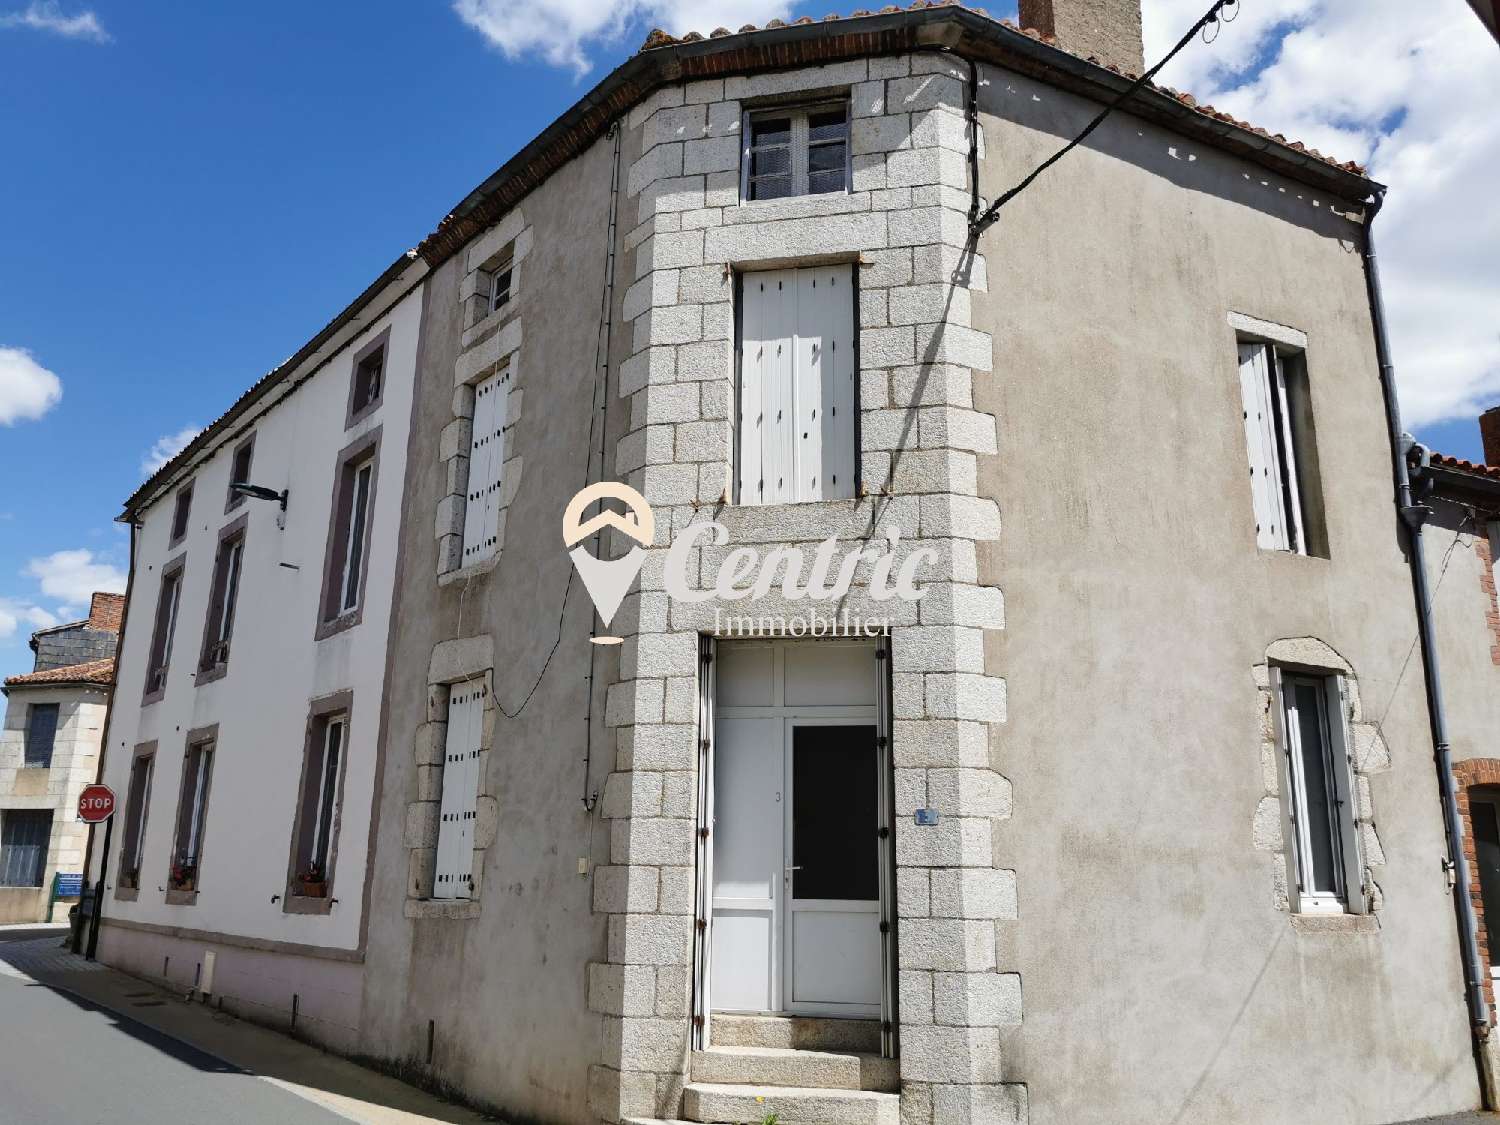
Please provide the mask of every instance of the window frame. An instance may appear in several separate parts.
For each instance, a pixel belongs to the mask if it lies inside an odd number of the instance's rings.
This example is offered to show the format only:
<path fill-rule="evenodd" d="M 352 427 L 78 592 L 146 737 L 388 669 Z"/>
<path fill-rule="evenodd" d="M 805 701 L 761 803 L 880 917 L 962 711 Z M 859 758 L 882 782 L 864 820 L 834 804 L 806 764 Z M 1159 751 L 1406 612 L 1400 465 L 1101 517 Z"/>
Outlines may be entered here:
<path fill-rule="evenodd" d="M 376 426 L 340 451 L 336 459 L 337 470 L 334 474 L 319 612 L 314 640 L 322 640 L 360 623 L 367 600 L 366 592 L 370 569 L 375 509 L 378 492 L 381 427 Z M 354 513 L 360 470 L 368 463 L 370 471 L 366 492 L 363 525 L 356 544 Z M 347 604 L 349 589 L 349 564 L 357 545 L 360 565 L 353 604 Z"/>
<path fill-rule="evenodd" d="M 847 94 L 812 100 L 746 107 L 741 116 L 740 204 L 773 203 L 790 199 L 852 194 L 852 100 Z M 788 157 L 789 167 L 788 175 L 793 188 L 786 196 L 752 198 L 752 156 L 755 149 L 752 125 L 756 120 L 786 116 L 789 121 Z M 841 108 L 844 113 L 844 145 L 843 185 L 841 190 L 814 192 L 809 190 L 811 148 L 825 146 L 835 142 L 811 142 L 810 137 L 810 117 Z"/>
<path fill-rule="evenodd" d="M 383 329 L 355 352 L 351 361 L 349 395 L 346 409 L 345 430 L 351 428 L 371 415 L 381 406 L 389 372 L 391 327 L 387 324 Z M 378 383 L 374 394 L 360 402 L 360 374 L 365 364 L 377 355 L 380 359 L 381 367 Z"/>
<path fill-rule="evenodd" d="M 153 632 L 149 648 L 142 702 L 143 707 L 162 700 L 166 692 L 176 629 L 180 619 L 182 593 L 185 583 L 186 553 L 171 560 L 162 567 L 153 622 Z M 169 607 L 163 603 L 169 581 L 174 583 Z"/>
<path fill-rule="evenodd" d="M 353 692 L 348 689 L 311 701 L 305 730 L 304 745 L 288 858 L 285 893 L 282 897 L 284 914 L 329 914 L 334 901 L 335 881 L 348 765 L 350 758 Z M 321 845 L 325 855 L 323 895 L 305 894 L 306 883 L 300 878 L 303 861 L 310 863 Z M 335 726 L 341 731 L 328 822 L 324 827 L 321 813 L 329 782 L 327 761 L 328 737 Z M 319 837 L 326 831 L 328 839 L 320 841 Z M 308 789 L 316 781 L 316 790 Z M 313 854 L 303 855 L 309 848 Z"/>
<path fill-rule="evenodd" d="M 55 753 L 57 736 L 61 725 L 61 703 L 57 701 L 28 703 L 23 749 L 22 769 L 50 769 Z M 44 760 L 35 760 L 34 751 L 36 738 L 34 728 L 38 708 L 45 710 L 50 708 L 53 717 L 51 734 L 48 738 Z"/>
<path fill-rule="evenodd" d="M 184 541 L 190 528 L 192 503 L 194 490 L 194 480 L 189 480 L 175 492 L 172 521 L 169 531 L 168 551 L 173 550 Z"/>
<path fill-rule="evenodd" d="M 246 499 L 244 495 L 233 490 L 233 485 L 237 483 L 250 483 L 253 470 L 256 433 L 253 432 L 233 447 L 229 463 L 229 478 L 226 484 L 226 499 L 224 513 L 227 514 L 240 506 Z M 242 456 L 246 459 L 243 479 L 237 479 L 236 467 Z"/>
<path fill-rule="evenodd" d="M 238 597 L 243 587 L 249 512 L 220 529 L 204 622 L 203 635 L 195 675 L 195 687 L 222 679 L 227 673 Z M 234 549 L 238 549 L 238 563 L 229 563 L 230 569 L 226 569 L 226 550 L 232 561 Z"/>
<path fill-rule="evenodd" d="M 53 831 L 57 826 L 58 819 L 55 810 L 50 808 L 8 808 L 0 811 L 0 881 L 0 888 L 15 889 L 41 889 L 47 885 L 46 875 Z M 9 882 L 8 873 L 11 862 L 5 840 L 5 834 L 12 817 L 35 818 L 39 823 L 45 816 L 46 830 L 42 837 L 36 870 L 36 882 Z"/>
<path fill-rule="evenodd" d="M 515 258 L 513 249 L 491 269 L 486 271 L 489 278 L 489 292 L 486 302 L 486 317 L 496 314 L 511 304 L 514 299 L 514 280 Z M 505 283 L 502 291 L 499 283 L 503 275 Z M 504 300 L 498 300 L 503 291 Z"/>
<path fill-rule="evenodd" d="M 1369 913 L 1369 903 L 1358 833 L 1354 791 L 1353 748 L 1347 713 L 1348 686 L 1344 676 L 1327 670 L 1275 664 L 1270 669 L 1276 743 L 1278 750 L 1283 834 L 1287 867 L 1287 901 L 1293 914 L 1341 915 Z M 1308 788 L 1300 727 L 1291 721 L 1296 714 L 1293 691 L 1298 686 L 1311 686 L 1317 691 L 1320 738 L 1333 884 L 1332 888 L 1312 888 L 1313 846 L 1307 808 Z"/>
<path fill-rule="evenodd" d="M 167 905 L 190 905 L 196 901 L 201 885 L 201 872 L 207 811 L 219 743 L 217 724 L 188 731 L 185 742 L 172 844 L 168 859 L 166 900 Z M 185 863 L 185 850 L 192 847 L 193 871 L 191 886 L 175 886 L 177 868 Z M 205 771 L 204 754 L 209 757 Z"/>
<path fill-rule="evenodd" d="M 153 740 L 136 746 L 132 754 L 130 771 L 127 779 L 120 848 L 117 858 L 115 882 L 115 898 L 134 902 L 140 889 L 140 870 L 144 863 L 144 852 L 154 778 L 157 742 Z M 136 789 L 136 770 L 142 771 L 143 778 L 140 790 Z M 133 881 L 127 877 L 127 872 L 134 872 Z"/>

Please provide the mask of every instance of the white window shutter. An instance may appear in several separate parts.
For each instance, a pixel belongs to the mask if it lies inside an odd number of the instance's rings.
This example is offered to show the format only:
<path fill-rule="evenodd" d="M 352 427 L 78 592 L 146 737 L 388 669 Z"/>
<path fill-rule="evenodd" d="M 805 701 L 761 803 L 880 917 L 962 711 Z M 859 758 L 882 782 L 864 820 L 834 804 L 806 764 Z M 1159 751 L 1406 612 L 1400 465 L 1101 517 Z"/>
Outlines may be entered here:
<path fill-rule="evenodd" d="M 741 504 L 770 504 L 853 497 L 855 471 L 854 427 L 855 395 L 853 277 L 851 266 L 746 273 L 742 282 L 741 373 L 737 477 Z"/>
<path fill-rule="evenodd" d="M 1344 677 L 1340 676 L 1326 680 L 1325 698 L 1328 715 L 1327 720 L 1331 744 L 1329 751 L 1331 782 L 1336 804 L 1336 833 L 1339 840 L 1343 879 L 1347 908 L 1351 913 L 1362 914 L 1368 912 L 1368 896 L 1358 837 L 1357 800 L 1355 792 L 1354 749 L 1348 722 L 1348 686 Z"/>
<path fill-rule="evenodd" d="M 485 500 L 480 553 L 483 558 L 494 557 L 498 548 L 498 526 L 505 455 L 504 430 L 508 422 L 510 372 L 508 368 L 493 378 L 494 385 L 489 393 L 492 400 L 485 439 L 489 470 Z"/>
<path fill-rule="evenodd" d="M 493 390 L 498 384 L 497 377 L 492 376 L 479 384 L 475 390 L 475 402 L 472 420 L 462 557 L 462 565 L 467 566 L 480 561 L 485 525 L 485 509 L 484 498 L 488 493 L 491 472 L 490 455 L 491 444 L 486 440 L 492 428 L 497 397 Z"/>
<path fill-rule="evenodd" d="M 470 893 L 469 881 L 472 870 L 472 818 L 476 751 L 481 733 L 477 717 L 482 716 L 482 680 L 453 684 L 450 691 L 434 887 L 434 898 L 468 898 Z"/>
<path fill-rule="evenodd" d="M 1279 762 L 1279 785 L 1281 797 L 1281 822 L 1286 870 L 1288 905 L 1292 913 L 1300 912 L 1301 869 L 1299 860 L 1295 814 L 1294 774 L 1291 763 L 1291 742 L 1287 731 L 1284 690 L 1281 669 L 1272 665 L 1268 670 L 1271 690 L 1271 705 L 1275 741 Z"/>
<path fill-rule="evenodd" d="M 1307 550 L 1302 523 L 1302 509 L 1293 435 L 1290 401 L 1287 393 L 1284 362 L 1271 345 L 1265 345 L 1266 361 L 1279 410 L 1280 425 L 1275 445 L 1279 455 L 1279 464 L 1284 476 L 1285 490 L 1277 492 L 1283 503 L 1283 521 L 1285 529 L 1286 548 L 1305 554 Z"/>
<path fill-rule="evenodd" d="M 1272 408 L 1266 344 L 1248 343 L 1239 345 L 1239 363 L 1242 403 L 1258 546 L 1269 549 L 1284 549 L 1287 545 L 1282 509 L 1280 469 Z"/>

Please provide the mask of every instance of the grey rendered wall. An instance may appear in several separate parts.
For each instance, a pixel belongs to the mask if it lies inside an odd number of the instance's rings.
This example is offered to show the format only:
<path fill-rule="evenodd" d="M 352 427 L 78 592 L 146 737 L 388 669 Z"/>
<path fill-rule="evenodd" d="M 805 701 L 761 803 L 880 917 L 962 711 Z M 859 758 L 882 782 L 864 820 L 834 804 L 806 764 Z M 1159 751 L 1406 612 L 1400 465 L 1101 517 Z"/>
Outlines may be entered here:
<path fill-rule="evenodd" d="M 411 813 L 412 805 L 433 805 L 437 758 L 413 749 L 429 726 L 428 672 L 436 646 L 460 638 L 488 638 L 468 648 L 493 647 L 494 697 L 509 712 L 520 706 L 553 646 L 568 572 L 560 538 L 562 507 L 583 482 L 605 253 L 611 146 L 603 140 L 526 200 L 520 209 L 533 236 L 515 301 L 524 339 L 515 355 L 525 404 L 506 449 L 525 462 L 524 483 L 509 505 L 504 548 L 494 569 L 439 586 L 434 516 L 449 488 L 442 446 L 453 438 L 455 372 L 462 330 L 460 287 L 468 267 L 461 253 L 431 276 L 412 426 L 399 589 L 393 624 L 383 783 L 367 946 L 362 1052 L 401 1063 L 511 1113 L 546 1120 L 581 1120 L 586 1115 L 588 1066 L 599 1058 L 599 1020 L 585 1004 L 586 964 L 604 953 L 604 922 L 591 913 L 591 880 L 578 876 L 578 858 L 604 859 L 609 842 L 581 804 L 591 606 L 576 582 L 567 603 L 561 642 L 532 700 L 516 721 L 497 718 L 484 791 L 493 795 L 493 842 L 483 853 L 477 916 L 420 916 L 410 889 L 435 825 Z M 428 1021 L 434 1021 L 434 1056 L 426 1063 Z M 589 785 L 602 788 L 606 762 Z"/>
<path fill-rule="evenodd" d="M 1450 740 L 1455 761 L 1474 759 L 1500 759 L 1500 644 L 1500 632 L 1491 626 L 1490 617 L 1495 611 L 1492 523 L 1471 508 L 1449 501 L 1433 502 L 1434 514 L 1424 533 L 1424 547 L 1433 595 L 1434 613 Z"/>
<path fill-rule="evenodd" d="M 1360 230 L 1326 198 L 1124 117 L 1115 119 L 1008 207 L 981 243 L 990 265 L 989 295 L 975 294 L 975 325 L 994 334 L 994 379 L 976 383 L 976 404 L 998 416 L 1000 456 L 980 459 L 980 487 L 998 498 L 1004 526 L 996 548 L 980 556 L 981 576 L 1006 588 L 1006 629 L 987 640 L 1008 681 L 1008 723 L 995 734 L 998 768 L 1014 782 L 1015 815 L 997 829 L 997 854 L 1017 871 L 1020 923 L 1000 926 L 1002 959 L 1022 975 L 1026 1020 L 1001 1046 L 1006 1078 L 1026 1082 L 1033 1123 L 1388 1121 L 1476 1105 L 1452 907 L 1439 862 L 1444 850 L 1419 663 L 1402 668 L 1415 633 L 1409 581 L 1394 528 L 1387 447 L 1358 248 Z M 1273 877 L 1280 844 L 1255 833 L 1255 814 L 1266 792 L 1256 667 L 1279 638 L 1316 638 L 1353 669 L 1366 718 L 1376 718 L 1391 764 L 1369 779 L 1380 899 L 1375 921 L 1314 929 L 1279 905 Z M 1325 559 L 1261 552 L 1255 545 L 1230 310 L 1304 330 L 1332 557 Z M 982 191 L 995 196 L 1085 124 L 1096 107 L 1023 78 L 993 74 L 981 97 L 988 143 Z"/>

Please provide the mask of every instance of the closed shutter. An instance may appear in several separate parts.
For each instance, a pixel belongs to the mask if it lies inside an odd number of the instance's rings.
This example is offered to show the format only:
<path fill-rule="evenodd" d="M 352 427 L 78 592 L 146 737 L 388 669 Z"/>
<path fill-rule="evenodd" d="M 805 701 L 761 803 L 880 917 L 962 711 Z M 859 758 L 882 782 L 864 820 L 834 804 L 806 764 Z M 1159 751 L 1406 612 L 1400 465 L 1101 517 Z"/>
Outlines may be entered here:
<path fill-rule="evenodd" d="M 60 706 L 56 703 L 30 704 L 25 737 L 24 762 L 25 767 L 47 767 L 51 765 L 59 719 Z"/>
<path fill-rule="evenodd" d="M 1286 549 L 1289 545 L 1285 527 L 1276 419 L 1271 400 L 1269 345 L 1250 343 L 1239 346 L 1239 361 L 1242 402 L 1258 546 L 1269 549 Z"/>
<path fill-rule="evenodd" d="M 737 479 L 741 504 L 787 503 L 852 497 L 854 493 L 855 434 L 854 303 L 852 266 L 836 266 L 748 273 L 743 277 L 741 365 Z"/>
<path fill-rule="evenodd" d="M 502 384 L 503 373 L 482 380 L 476 387 L 469 459 L 469 475 L 466 499 L 462 565 L 469 566 L 491 556 L 495 536 L 492 503 L 496 496 L 502 453 L 499 434 L 504 422 L 504 405 L 505 391 Z"/>
<path fill-rule="evenodd" d="M 494 377 L 495 384 L 491 392 L 493 400 L 488 432 L 485 436 L 487 458 L 489 463 L 489 479 L 485 502 L 485 511 L 481 542 L 481 556 L 485 558 L 494 557 L 498 547 L 498 529 L 505 454 L 504 431 L 508 421 L 510 370 L 508 368 Z"/>
<path fill-rule="evenodd" d="M 450 691 L 448 725 L 445 749 L 434 889 L 434 898 L 469 898 L 472 867 L 472 819 L 477 753 L 482 715 L 482 682 L 471 681 L 453 685 Z"/>
<path fill-rule="evenodd" d="M 0 814 L 0 886 L 23 887 L 38 887 L 43 886 L 52 819 L 51 810 L 7 810 Z"/>
<path fill-rule="evenodd" d="M 1335 832 L 1339 842 L 1343 881 L 1347 908 L 1352 914 L 1368 913 L 1368 898 L 1358 838 L 1357 809 L 1354 781 L 1353 745 L 1348 722 L 1348 689 L 1346 679 L 1341 676 L 1326 680 L 1325 696 L 1330 742 L 1328 756 L 1335 807 Z"/>

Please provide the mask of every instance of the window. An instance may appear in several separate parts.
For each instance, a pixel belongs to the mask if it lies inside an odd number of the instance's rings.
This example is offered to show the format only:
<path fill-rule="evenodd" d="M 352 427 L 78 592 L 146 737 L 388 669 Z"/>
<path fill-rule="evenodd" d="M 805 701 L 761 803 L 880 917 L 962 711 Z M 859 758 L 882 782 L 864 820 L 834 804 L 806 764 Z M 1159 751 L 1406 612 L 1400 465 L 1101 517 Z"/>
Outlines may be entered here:
<path fill-rule="evenodd" d="M 10 809 L 0 812 L 0 886 L 15 887 L 40 887 L 44 885 L 46 864 L 53 814 L 51 810 Z"/>
<path fill-rule="evenodd" d="M 498 311 L 509 303 L 511 297 L 513 270 L 513 259 L 508 257 L 494 269 L 491 275 L 490 290 L 488 301 L 488 312 L 492 313 Z"/>
<path fill-rule="evenodd" d="M 381 403 L 384 385 L 384 375 L 390 331 L 389 326 L 355 353 L 353 358 L 350 396 L 346 419 L 346 429 L 371 414 Z"/>
<path fill-rule="evenodd" d="M 854 338 L 855 281 L 852 267 L 842 265 L 748 273 L 741 275 L 740 359 L 734 477 L 738 503 L 750 505 L 842 499 L 857 495 L 857 377 Z"/>
<path fill-rule="evenodd" d="M 1469 791 L 1470 823 L 1474 844 L 1477 875 L 1480 885 L 1485 930 L 1500 938 L 1500 790 L 1475 788 Z M 1500 949 L 1492 938 L 1490 944 L 1491 978 L 1500 978 Z"/>
<path fill-rule="evenodd" d="M 164 568 L 158 598 L 153 635 L 149 656 L 144 702 L 154 702 L 164 694 L 180 601 L 185 560 L 180 559 Z"/>
<path fill-rule="evenodd" d="M 509 368 L 485 379 L 476 386 L 469 455 L 469 471 L 462 552 L 462 565 L 468 566 L 492 557 L 496 552 L 499 541 L 499 524 L 505 452 L 504 430 L 508 420 L 508 399 L 510 372 Z"/>
<path fill-rule="evenodd" d="M 288 911 L 321 912 L 329 906 L 339 825 L 343 769 L 348 753 L 349 708 L 353 697 L 346 691 L 317 704 L 309 723 L 289 872 Z M 294 904 L 291 899 L 318 900 L 310 904 Z"/>
<path fill-rule="evenodd" d="M 226 513 L 244 502 L 244 495 L 234 490 L 234 484 L 249 483 L 254 449 L 254 434 L 236 447 L 232 456 L 228 495 L 225 508 Z"/>
<path fill-rule="evenodd" d="M 138 752 L 132 763 L 124 816 L 124 828 L 117 885 L 120 889 L 131 890 L 138 889 L 148 807 L 154 763 L 155 744 L 151 742 L 145 752 Z"/>
<path fill-rule="evenodd" d="M 1326 556 L 1327 547 L 1304 353 L 1259 340 L 1239 343 L 1239 371 L 1257 542 L 1260 548 Z"/>
<path fill-rule="evenodd" d="M 208 798 L 215 753 L 216 741 L 211 737 L 190 743 L 185 756 L 168 887 L 172 892 L 197 892 Z"/>
<path fill-rule="evenodd" d="M 320 639 L 357 623 L 360 618 L 368 567 L 380 431 L 378 427 L 340 453 L 332 505 L 321 614 L 317 635 Z"/>
<path fill-rule="evenodd" d="M 1272 669 L 1280 710 L 1279 738 L 1284 760 L 1284 811 L 1291 854 L 1288 873 L 1293 910 L 1305 913 L 1366 913 L 1364 886 L 1356 832 L 1349 740 L 1344 700 L 1345 692 L 1342 678 Z"/>
<path fill-rule="evenodd" d="M 474 826 L 480 782 L 480 755 L 487 688 L 483 679 L 453 684 L 450 690 L 448 722 L 443 770 L 440 816 L 433 898 L 467 899 L 473 896 L 473 868 Z"/>
<path fill-rule="evenodd" d="M 175 498 L 169 544 L 169 549 L 178 545 L 185 537 L 188 530 L 193 492 L 193 486 L 190 482 L 178 491 Z"/>
<path fill-rule="evenodd" d="M 743 127 L 742 198 L 749 201 L 846 191 L 849 184 L 849 111 L 846 103 L 795 109 L 778 109 L 747 113 Z"/>
<path fill-rule="evenodd" d="M 198 683 L 208 682 L 208 673 L 221 674 L 226 670 L 244 557 L 247 517 L 242 517 L 222 531 L 216 558 L 198 670 Z"/>
<path fill-rule="evenodd" d="M 24 766 L 30 768 L 47 768 L 51 765 L 59 717 L 59 703 L 32 703 L 28 710 L 25 739 Z"/>

